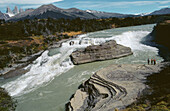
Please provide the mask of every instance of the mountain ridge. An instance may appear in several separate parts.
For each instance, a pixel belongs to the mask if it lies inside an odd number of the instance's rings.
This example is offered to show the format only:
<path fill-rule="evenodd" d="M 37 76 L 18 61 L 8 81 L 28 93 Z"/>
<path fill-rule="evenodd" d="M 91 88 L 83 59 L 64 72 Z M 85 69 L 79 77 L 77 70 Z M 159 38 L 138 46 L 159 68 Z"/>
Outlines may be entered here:
<path fill-rule="evenodd" d="M 9 15 L 1 12 L 0 10 L 0 19 L 4 19 L 5 20 L 9 18 Z"/>
<path fill-rule="evenodd" d="M 92 11 L 91 9 L 91 12 L 86 10 L 82 10 L 75 8 L 64 9 L 60 8 L 57 7 L 52 4 L 47 4 L 49 5 L 43 5 L 35 9 L 31 12 L 26 14 L 23 12 L 20 14 L 15 15 L 15 16 L 8 19 L 9 20 L 21 20 L 25 19 L 42 18 L 52 18 L 56 19 L 61 18 L 72 19 L 76 18 L 85 19 L 97 19 L 104 18 L 117 17 L 121 17 L 134 16 L 132 15 L 116 13 L 106 12 L 96 11 Z"/>
<path fill-rule="evenodd" d="M 82 10 L 77 8 L 73 8 L 65 9 L 59 8 L 52 4 L 46 4 L 48 5 L 43 5 L 35 9 L 28 9 L 24 11 L 23 10 L 23 9 L 18 10 L 17 6 L 12 12 L 8 6 L 7 9 L 8 14 L 2 14 L 1 12 L 1 16 L 0 19 L 3 19 L 11 21 L 15 21 L 27 19 L 32 19 L 36 18 L 41 19 L 45 19 L 49 18 L 58 19 L 62 18 L 67 19 L 73 19 L 77 18 L 84 19 L 101 19 L 110 18 L 114 17 L 119 18 L 133 17 L 142 16 L 155 15 L 170 14 L 170 8 L 166 8 L 154 11 L 155 12 L 147 13 L 143 13 L 135 15 L 131 14 L 125 14 L 117 13 L 107 12 L 92 10 Z M 15 13 L 17 14 L 12 15 L 13 11 L 17 12 Z"/>
<path fill-rule="evenodd" d="M 22 14 L 23 12 L 21 14 L 17 14 L 17 15 L 13 17 L 8 19 L 9 20 L 14 20 L 21 19 L 19 20 L 26 19 L 41 18 L 52 18 L 57 19 L 61 18 L 70 19 L 78 18 L 85 19 L 91 19 L 98 18 L 95 15 L 87 13 L 85 11 L 78 9 L 74 8 L 66 9 L 62 9 L 57 7 L 52 4 L 48 4 L 50 5 L 43 5 L 39 7 L 38 8 L 33 10 L 29 13 L 25 14 Z M 23 15 L 25 16 L 20 16 Z"/>
<path fill-rule="evenodd" d="M 157 15 L 170 14 L 170 8 L 162 8 L 164 9 L 157 10 L 149 14 L 150 15 Z"/>

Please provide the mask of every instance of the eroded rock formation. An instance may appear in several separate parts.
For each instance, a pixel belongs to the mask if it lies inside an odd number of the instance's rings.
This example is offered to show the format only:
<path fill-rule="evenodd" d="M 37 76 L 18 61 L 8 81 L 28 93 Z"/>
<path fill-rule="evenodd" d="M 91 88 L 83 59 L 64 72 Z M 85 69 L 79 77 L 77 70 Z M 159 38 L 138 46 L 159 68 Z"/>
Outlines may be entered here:
<path fill-rule="evenodd" d="M 98 61 L 113 59 L 122 57 L 127 56 L 133 54 L 130 48 L 128 47 L 126 47 L 116 43 L 116 41 L 112 40 L 100 45 L 95 45 L 89 46 L 84 50 L 78 50 L 72 53 L 70 57 L 71 57 L 72 62 L 77 65 L 80 64 L 91 62 Z"/>
<path fill-rule="evenodd" d="M 125 64 L 123 65 L 113 65 L 103 69 L 99 71 L 94 74 L 86 81 L 81 85 L 80 84 L 79 88 L 70 100 L 70 101 L 66 106 L 66 110 L 69 111 L 113 111 L 116 109 L 114 108 L 120 109 L 124 108 L 134 102 L 142 92 L 145 88 L 146 86 L 143 82 L 146 78 L 147 75 L 154 73 L 159 72 L 163 66 L 163 64 L 153 65 L 145 65 L 139 64 L 133 65 L 129 64 Z"/>

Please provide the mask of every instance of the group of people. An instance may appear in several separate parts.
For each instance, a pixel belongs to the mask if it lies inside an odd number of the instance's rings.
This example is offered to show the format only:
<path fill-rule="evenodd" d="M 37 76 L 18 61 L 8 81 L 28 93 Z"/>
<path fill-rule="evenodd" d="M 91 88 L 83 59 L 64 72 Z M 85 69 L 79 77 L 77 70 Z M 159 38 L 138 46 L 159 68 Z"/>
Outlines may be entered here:
<path fill-rule="evenodd" d="M 156 59 L 151 59 L 151 61 L 148 57 L 148 65 L 151 64 L 151 65 L 155 65 L 156 63 Z"/>

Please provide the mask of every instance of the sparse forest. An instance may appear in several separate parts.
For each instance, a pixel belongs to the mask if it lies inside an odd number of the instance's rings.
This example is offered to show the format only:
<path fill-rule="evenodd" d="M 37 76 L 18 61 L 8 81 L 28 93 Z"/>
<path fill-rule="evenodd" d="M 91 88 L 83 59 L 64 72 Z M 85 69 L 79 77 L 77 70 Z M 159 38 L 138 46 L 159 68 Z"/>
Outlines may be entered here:
<path fill-rule="evenodd" d="M 0 40 L 14 40 L 25 39 L 30 36 L 34 35 L 37 36 L 41 35 L 45 36 L 50 35 L 55 35 L 58 33 L 74 31 L 91 32 L 118 27 L 134 26 L 137 25 L 150 24 L 160 22 L 165 20 L 170 19 L 170 15 L 154 15 L 154 16 L 134 17 L 120 18 L 100 19 L 95 19 L 83 20 L 79 18 L 71 20 L 69 19 L 50 19 L 52 18 L 44 19 L 39 19 L 29 20 L 27 19 L 22 21 L 14 22 L 6 22 L 3 20 L 0 21 Z"/>
<path fill-rule="evenodd" d="M 45 50 L 50 45 L 62 39 L 66 39 L 74 36 L 77 34 L 72 34 L 70 35 L 67 33 L 74 32 L 81 32 L 79 34 L 97 31 L 107 29 L 130 26 L 149 24 L 157 23 L 166 20 L 170 19 L 170 15 L 154 15 L 152 16 L 134 17 L 120 18 L 98 19 L 88 19 L 84 20 L 79 18 L 75 19 L 50 19 L 52 18 L 44 19 L 38 19 L 17 21 L 18 22 L 10 21 L 0 20 L 0 56 L 1 54 L 0 61 L 0 68 L 4 67 L 9 66 L 14 63 L 18 60 L 24 57 L 35 53 L 41 50 Z"/>

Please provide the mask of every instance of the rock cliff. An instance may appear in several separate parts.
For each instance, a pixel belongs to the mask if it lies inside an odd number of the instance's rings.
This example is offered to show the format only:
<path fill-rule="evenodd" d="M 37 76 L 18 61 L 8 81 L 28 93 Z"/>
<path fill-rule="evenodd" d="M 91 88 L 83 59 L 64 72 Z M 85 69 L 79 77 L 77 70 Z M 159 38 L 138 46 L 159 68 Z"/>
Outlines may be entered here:
<path fill-rule="evenodd" d="M 170 20 L 168 20 L 162 23 L 159 23 L 155 26 L 153 31 L 152 34 L 154 37 L 154 41 L 159 44 L 163 45 L 169 48 L 170 51 L 170 43 L 169 45 L 170 39 L 170 35 L 169 37 L 170 33 Z"/>
<path fill-rule="evenodd" d="M 116 109 L 114 108 L 120 109 L 124 108 L 129 105 L 133 103 L 142 93 L 143 89 L 147 86 L 143 83 L 148 75 L 154 73 L 159 72 L 164 65 L 164 64 L 153 65 L 149 65 L 135 64 L 134 65 L 130 64 L 126 64 L 124 65 L 113 65 L 103 69 L 99 71 L 92 75 L 89 79 L 79 86 L 79 88 L 74 95 L 73 95 L 68 104 L 66 104 L 66 111 L 113 111 Z"/>
<path fill-rule="evenodd" d="M 14 16 L 15 15 L 19 13 L 19 10 L 17 6 L 16 5 L 13 11 Z"/>
<path fill-rule="evenodd" d="M 11 7 L 7 7 L 6 13 L 10 14 L 14 14 L 13 13 L 10 8 Z"/>
<path fill-rule="evenodd" d="M 70 57 L 71 57 L 72 62 L 77 65 L 80 64 L 91 62 L 97 61 L 101 61 L 106 60 L 118 58 L 126 56 L 133 54 L 130 48 L 128 47 L 123 46 L 116 43 L 116 41 L 112 40 L 100 45 L 95 45 L 89 46 L 84 50 L 78 50 L 72 53 Z"/>
<path fill-rule="evenodd" d="M 154 42 L 163 46 L 165 47 L 158 47 L 160 50 L 160 52 L 159 52 L 162 57 L 163 57 L 165 61 L 170 61 L 170 20 L 168 20 L 161 23 L 158 23 L 154 28 L 151 34 L 152 37 L 153 35 L 153 40 Z"/>

